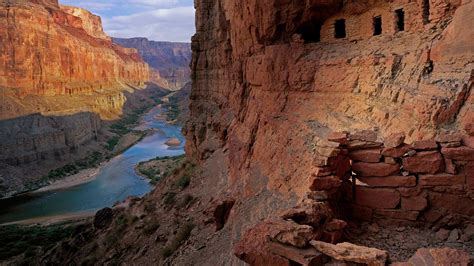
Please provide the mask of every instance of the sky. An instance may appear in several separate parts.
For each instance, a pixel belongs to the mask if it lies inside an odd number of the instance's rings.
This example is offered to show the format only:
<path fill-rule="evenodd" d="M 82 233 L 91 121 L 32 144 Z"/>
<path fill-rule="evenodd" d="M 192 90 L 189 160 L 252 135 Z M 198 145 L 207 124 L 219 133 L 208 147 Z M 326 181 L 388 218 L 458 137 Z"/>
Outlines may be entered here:
<path fill-rule="evenodd" d="M 194 16 L 194 7 L 193 0 L 110 0 L 106 1 L 90 0 L 60 0 L 60 4 L 80 7 L 86 9 L 97 15 L 101 16 L 105 32 L 110 36 L 115 37 L 129 38 L 134 37 L 146 37 L 151 40 L 160 41 L 189 42 L 195 31 Z"/>

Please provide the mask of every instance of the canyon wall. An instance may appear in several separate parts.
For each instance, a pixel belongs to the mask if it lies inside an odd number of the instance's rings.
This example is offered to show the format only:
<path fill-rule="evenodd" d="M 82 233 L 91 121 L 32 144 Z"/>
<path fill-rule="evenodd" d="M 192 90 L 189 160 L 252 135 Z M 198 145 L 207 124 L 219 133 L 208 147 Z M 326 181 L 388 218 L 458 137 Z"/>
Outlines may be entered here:
<path fill-rule="evenodd" d="M 103 31 L 100 17 L 80 8 L 59 5 L 57 0 L 24 0 L 20 1 L 0 0 L 0 91 L 0 163 L 2 170 L 0 174 L 0 196 L 8 195 L 25 189 L 25 183 L 45 174 L 45 170 L 60 166 L 89 150 L 84 147 L 97 139 L 103 120 L 117 119 L 122 115 L 125 104 L 128 100 L 127 95 L 139 89 L 144 89 L 149 78 L 149 68 L 135 49 L 121 47 L 113 42 Z M 98 141 L 95 146 L 101 147 Z"/>
<path fill-rule="evenodd" d="M 160 86 L 167 89 L 174 90 L 180 90 L 186 83 L 190 81 L 190 71 L 189 64 L 191 60 L 191 51 L 190 44 L 186 43 L 166 42 L 151 41 L 145 38 L 132 38 L 128 39 L 118 38 L 114 38 L 113 41 L 122 46 L 137 49 L 144 61 L 148 63 L 151 68 L 150 80 Z"/>
<path fill-rule="evenodd" d="M 120 113 L 124 98 L 119 95 L 124 90 L 143 87 L 149 76 L 148 66 L 142 61 L 136 50 L 118 46 L 103 32 L 100 18 L 80 8 L 61 6 L 55 1 L 0 1 L 0 18 L 1 24 L 0 33 L 3 37 L 0 46 L 0 85 L 2 97 L 2 104 L 0 108 L 0 119 L 12 118 L 39 112 L 62 111 L 75 112 L 82 109 L 95 109 L 92 111 L 105 111 L 99 115 L 103 118 L 114 118 Z M 71 96 L 60 99 L 56 100 L 55 96 Z M 92 98 L 99 102 L 99 106 L 88 98 Z M 66 103 L 63 99 L 69 99 Z"/>
<path fill-rule="evenodd" d="M 451 191 L 450 201 L 454 199 L 474 203 L 472 195 L 472 146 L 474 118 L 474 99 L 472 88 L 474 63 L 473 28 L 465 25 L 472 20 L 474 1 L 433 0 L 427 1 L 293 1 L 215 1 L 196 1 L 197 32 L 193 39 L 191 117 L 184 130 L 187 140 L 186 147 L 187 155 L 204 166 L 217 184 L 211 193 L 216 198 L 238 199 L 229 216 L 226 233 L 219 234 L 213 241 L 220 244 L 225 255 L 213 257 L 211 247 L 200 250 L 199 261 L 203 263 L 220 263 L 232 252 L 232 248 L 246 231 L 262 220 L 274 216 L 280 210 L 292 206 L 304 198 L 321 167 L 330 161 L 333 146 L 325 141 L 331 132 L 355 132 L 371 129 L 377 142 L 384 143 L 393 133 L 403 133 L 406 143 L 437 138 L 440 134 L 461 136 L 458 145 L 464 145 L 455 174 L 445 173 L 448 187 L 457 185 L 461 190 L 440 188 L 434 190 Z M 248 234 L 247 247 L 236 251 L 240 258 L 250 262 L 252 258 L 262 258 L 265 248 L 259 245 L 259 234 L 269 227 L 256 227 Z M 434 191 L 433 196 L 414 199 L 413 204 L 427 204 L 415 212 L 420 217 L 438 212 L 440 200 Z M 459 210 L 442 206 L 443 211 L 436 221 Z M 441 160 L 450 158 L 441 150 L 428 152 Z M 383 214 L 399 215 L 399 204 Z M 417 172 L 415 185 L 431 177 L 420 177 Z M 464 217 L 472 214 L 472 209 L 465 209 Z M 232 241 L 224 245 L 226 237 Z M 420 158 L 426 154 L 420 150 Z"/>

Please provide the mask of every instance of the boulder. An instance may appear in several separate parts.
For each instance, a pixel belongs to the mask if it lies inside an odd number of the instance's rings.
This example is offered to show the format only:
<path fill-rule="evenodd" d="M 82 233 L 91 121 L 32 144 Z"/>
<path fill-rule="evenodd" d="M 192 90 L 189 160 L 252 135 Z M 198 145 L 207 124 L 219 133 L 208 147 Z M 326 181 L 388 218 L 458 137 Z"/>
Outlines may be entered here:
<path fill-rule="evenodd" d="M 441 152 L 445 157 L 446 158 L 455 160 L 466 161 L 474 161 L 474 149 L 464 146 L 460 146 L 462 147 L 448 147 L 442 148 Z"/>
<path fill-rule="evenodd" d="M 271 242 L 269 245 L 269 249 L 273 254 L 289 259 L 290 261 L 298 263 L 299 265 L 308 266 L 312 266 L 321 265 L 325 264 L 328 260 L 327 256 L 319 252 L 312 247 L 302 249 L 298 248 L 288 245 L 280 244 L 282 243 Z"/>
<path fill-rule="evenodd" d="M 371 187 L 412 187 L 416 186 L 416 177 L 414 176 L 389 176 L 385 177 L 358 177 L 357 179 Z"/>
<path fill-rule="evenodd" d="M 425 197 L 421 196 L 417 196 L 415 197 L 402 197 L 401 200 L 401 209 L 403 210 L 420 211 L 425 209 L 428 205 L 427 199 Z"/>
<path fill-rule="evenodd" d="M 377 163 L 355 162 L 357 163 L 353 163 L 352 170 L 359 175 L 367 177 L 373 176 L 376 177 L 381 177 L 395 175 L 400 171 L 400 166 L 397 164 Z"/>
<path fill-rule="evenodd" d="M 392 189 L 376 188 L 370 188 L 362 186 L 356 186 L 355 193 L 355 200 L 356 204 L 368 207 L 379 209 L 392 209 L 396 207 L 400 202 L 400 195 L 398 191 Z"/>
<path fill-rule="evenodd" d="M 114 213 L 113 215 L 113 210 L 110 208 L 104 208 L 98 211 L 97 211 L 94 217 L 93 224 L 96 229 L 104 229 L 108 227 L 111 223 L 113 219 Z"/>
<path fill-rule="evenodd" d="M 415 266 L 452 265 L 467 266 L 472 264 L 472 259 L 469 254 L 461 250 L 450 248 L 432 248 L 434 249 L 420 248 L 407 262 L 397 263 L 392 264 L 395 266 L 408 266 L 417 265 Z"/>
<path fill-rule="evenodd" d="M 352 151 L 349 153 L 349 157 L 353 160 L 355 161 L 368 162 L 373 162 L 371 163 L 379 162 L 382 156 L 381 155 L 381 151 L 380 147 L 375 149 L 365 149 Z"/>
<path fill-rule="evenodd" d="M 423 152 L 417 152 L 414 156 L 403 158 L 403 169 L 412 173 L 417 173 L 434 174 L 440 171 L 444 170 L 444 161 L 440 153 L 436 151 L 425 151 Z"/>
<path fill-rule="evenodd" d="M 359 263 L 368 265 L 373 266 L 385 266 L 388 258 L 388 252 L 383 250 L 361 246 L 345 242 L 336 245 L 319 241 L 314 240 L 309 243 L 320 252 L 326 254 L 326 255 L 339 261 L 353 263 Z"/>
<path fill-rule="evenodd" d="M 389 157 L 400 158 L 402 157 L 409 152 L 414 150 L 412 146 L 405 144 L 402 145 L 397 147 L 389 148 L 384 148 L 382 151 L 382 155 L 385 156 Z"/>
<path fill-rule="evenodd" d="M 405 134 L 402 132 L 398 133 L 396 133 L 392 134 L 385 138 L 384 143 L 386 148 L 394 148 L 399 146 L 402 145 L 405 139 Z"/>
<path fill-rule="evenodd" d="M 415 150 L 434 150 L 438 148 L 438 145 L 436 141 L 432 140 L 422 140 L 420 141 L 415 141 L 412 145 Z"/>
<path fill-rule="evenodd" d="M 434 186 L 450 186 L 454 185 L 463 184 L 465 183 L 465 177 L 461 175 L 439 174 L 435 175 L 420 175 L 419 178 L 419 185 L 423 187 Z"/>

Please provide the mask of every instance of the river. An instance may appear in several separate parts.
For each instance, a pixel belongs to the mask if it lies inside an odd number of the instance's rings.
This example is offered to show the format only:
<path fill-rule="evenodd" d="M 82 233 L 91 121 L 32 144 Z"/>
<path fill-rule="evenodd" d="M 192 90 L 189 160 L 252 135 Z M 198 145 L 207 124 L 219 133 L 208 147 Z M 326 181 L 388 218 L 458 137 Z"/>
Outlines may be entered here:
<path fill-rule="evenodd" d="M 146 137 L 120 155 L 115 157 L 102 165 L 96 178 L 90 182 L 63 190 L 34 194 L 27 194 L 6 199 L 0 200 L 0 224 L 5 223 L 43 217 L 54 216 L 84 212 L 91 212 L 106 207 L 110 207 L 117 202 L 122 201 L 130 196 L 142 196 L 151 191 L 152 187 L 146 179 L 136 174 L 133 167 L 139 162 L 162 156 L 176 156 L 184 153 L 184 138 L 181 134 L 181 128 L 155 119 L 163 110 L 159 107 L 155 107 L 143 117 L 142 129 L 158 129 L 153 134 Z M 169 147 L 164 143 L 171 137 L 176 137 L 181 140 L 181 145 L 177 147 Z"/>

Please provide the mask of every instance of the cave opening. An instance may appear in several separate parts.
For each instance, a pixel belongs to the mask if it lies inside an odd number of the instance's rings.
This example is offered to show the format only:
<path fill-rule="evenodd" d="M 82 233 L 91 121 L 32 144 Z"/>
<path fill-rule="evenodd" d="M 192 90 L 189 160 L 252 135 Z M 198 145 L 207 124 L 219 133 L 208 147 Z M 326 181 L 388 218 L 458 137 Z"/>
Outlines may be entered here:
<path fill-rule="evenodd" d="M 397 9 L 396 11 L 395 9 L 396 25 L 396 30 L 397 32 L 406 30 L 405 29 L 405 13 L 403 9 Z"/>
<path fill-rule="evenodd" d="M 422 12 L 423 22 L 424 24 L 428 24 L 430 22 L 429 18 L 430 14 L 430 5 L 429 0 L 423 0 L 422 7 Z"/>
<path fill-rule="evenodd" d="M 382 18 L 381 16 L 377 16 L 373 18 L 373 34 L 374 36 L 382 34 Z"/>
<path fill-rule="evenodd" d="M 336 20 L 334 25 L 335 29 L 335 38 L 337 39 L 341 38 L 345 38 L 346 36 L 346 28 L 345 19 L 339 19 L 337 20 Z"/>
<path fill-rule="evenodd" d="M 296 33 L 301 35 L 304 40 L 305 43 L 315 43 L 320 42 L 321 32 L 321 28 L 322 24 L 319 22 L 311 21 L 306 23 L 305 23 L 299 27 Z"/>

